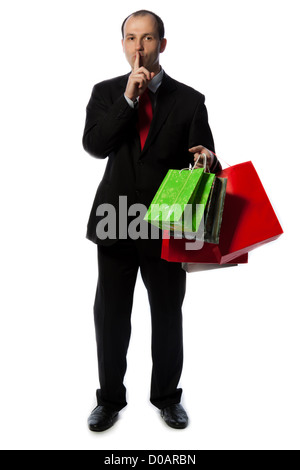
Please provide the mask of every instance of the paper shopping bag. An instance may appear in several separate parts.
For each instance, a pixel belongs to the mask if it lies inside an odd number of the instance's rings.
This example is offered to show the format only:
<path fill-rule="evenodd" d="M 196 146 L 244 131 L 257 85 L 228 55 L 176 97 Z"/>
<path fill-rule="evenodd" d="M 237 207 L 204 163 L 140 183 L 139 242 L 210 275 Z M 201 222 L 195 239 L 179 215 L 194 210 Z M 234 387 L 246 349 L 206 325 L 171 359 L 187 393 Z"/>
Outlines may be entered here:
<path fill-rule="evenodd" d="M 184 230 L 192 232 L 197 231 L 203 216 L 215 175 L 206 173 L 201 168 L 190 170 L 169 170 L 166 176 L 156 194 L 146 214 L 145 219 L 150 223 L 162 229 L 168 229 L 172 231 L 180 231 Z"/>
<path fill-rule="evenodd" d="M 162 257 L 171 261 L 197 263 L 214 263 L 223 264 L 232 262 L 238 257 L 262 245 L 278 238 L 283 232 L 281 226 L 252 162 L 247 162 L 227 168 L 217 175 L 228 179 L 221 231 L 218 245 L 206 243 L 198 250 L 187 249 L 187 240 L 173 239 L 168 240 L 168 233 L 164 237 L 162 251 Z"/>
<path fill-rule="evenodd" d="M 175 226 L 171 227 L 171 231 L 182 231 L 189 234 L 198 232 L 201 222 L 204 216 L 207 205 L 211 195 L 213 185 L 215 178 L 214 174 L 207 173 L 203 173 L 199 186 L 194 196 L 186 207 L 183 213 L 181 221 L 182 223 Z"/>
<path fill-rule="evenodd" d="M 190 250 L 192 244 L 195 243 L 183 238 L 173 238 L 168 231 L 164 231 L 163 236 L 161 258 L 171 262 L 181 262 L 185 268 L 190 265 L 197 265 L 198 269 L 196 270 L 201 270 L 201 265 L 203 265 L 203 270 L 208 265 L 216 267 L 220 266 L 217 245 L 206 243 L 202 244 L 199 250 Z M 243 264 L 248 263 L 248 252 L 242 255 L 232 259 L 229 265 L 236 264 Z"/>
<path fill-rule="evenodd" d="M 227 178 L 216 177 L 214 182 L 205 213 L 204 241 L 208 243 L 219 244 L 220 233 L 223 217 L 224 208 L 226 193 L 227 182 Z"/>
<path fill-rule="evenodd" d="M 230 262 L 231 260 L 264 244 L 277 239 L 283 232 L 282 228 L 259 177 L 251 161 L 233 166 L 223 170 L 218 176 L 228 178 L 224 211 L 223 216 L 223 221 L 220 234 L 220 241 L 217 247 L 218 251 L 218 259 L 221 264 Z"/>
<path fill-rule="evenodd" d="M 201 199 L 199 203 L 192 206 L 192 209 L 196 215 L 195 217 L 199 224 L 193 224 L 192 230 L 186 222 L 184 225 L 185 229 L 182 237 L 189 238 L 194 237 L 198 240 L 203 240 L 208 243 L 219 244 L 219 238 L 222 221 L 225 199 L 226 193 L 227 179 L 225 178 L 216 177 L 207 184 L 206 185 L 206 195 L 200 186 L 197 192 L 201 194 Z M 204 221 L 202 221 L 203 214 L 204 212 Z M 203 179 L 207 175 L 203 174 Z"/>
<path fill-rule="evenodd" d="M 247 264 L 248 262 L 248 254 L 245 254 L 234 260 L 233 259 L 231 263 L 227 263 L 220 265 L 221 264 L 211 263 L 182 263 L 182 269 L 183 269 L 188 273 L 201 272 L 210 270 L 215 269 L 220 269 L 230 267 L 235 267 L 239 265 L 240 264 Z"/>

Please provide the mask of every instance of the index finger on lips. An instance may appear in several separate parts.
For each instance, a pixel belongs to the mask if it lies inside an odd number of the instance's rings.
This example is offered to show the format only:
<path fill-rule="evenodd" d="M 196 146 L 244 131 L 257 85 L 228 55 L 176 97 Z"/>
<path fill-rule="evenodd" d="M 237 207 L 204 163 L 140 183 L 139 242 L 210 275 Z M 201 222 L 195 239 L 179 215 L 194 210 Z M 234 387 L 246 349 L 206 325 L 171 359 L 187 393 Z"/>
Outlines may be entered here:
<path fill-rule="evenodd" d="M 134 64 L 134 71 L 137 71 L 140 67 L 140 56 L 138 50 L 136 53 L 136 56 Z"/>

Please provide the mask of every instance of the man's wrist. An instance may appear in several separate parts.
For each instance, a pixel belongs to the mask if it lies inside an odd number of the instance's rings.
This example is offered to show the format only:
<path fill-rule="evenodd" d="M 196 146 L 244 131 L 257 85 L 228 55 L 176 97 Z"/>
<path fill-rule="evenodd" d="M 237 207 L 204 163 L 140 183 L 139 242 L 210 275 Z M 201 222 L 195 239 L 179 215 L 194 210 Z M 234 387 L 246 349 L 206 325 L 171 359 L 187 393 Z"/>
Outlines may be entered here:
<path fill-rule="evenodd" d="M 133 100 L 126 96 L 125 92 L 124 95 L 124 96 L 126 100 L 130 107 L 134 109 L 137 106 L 138 102 L 138 98 L 137 98 L 134 100 Z"/>

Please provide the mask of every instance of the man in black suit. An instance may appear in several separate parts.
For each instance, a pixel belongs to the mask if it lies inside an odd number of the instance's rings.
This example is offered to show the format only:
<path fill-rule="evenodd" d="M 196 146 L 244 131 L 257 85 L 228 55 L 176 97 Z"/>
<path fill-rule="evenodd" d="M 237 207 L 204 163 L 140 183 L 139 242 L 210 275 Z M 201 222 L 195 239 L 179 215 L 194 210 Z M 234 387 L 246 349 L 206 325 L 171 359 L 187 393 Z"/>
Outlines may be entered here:
<path fill-rule="evenodd" d="M 123 201 L 126 196 L 127 208 L 139 203 L 148 208 L 168 170 L 185 168 L 196 161 L 201 153 L 206 154 L 208 165 L 213 173 L 220 170 L 220 165 L 214 154 L 214 143 L 208 120 L 204 96 L 195 90 L 169 77 L 162 69 L 159 63 L 159 55 L 165 50 L 167 42 L 164 36 L 164 26 L 162 20 L 152 12 L 142 10 L 129 16 L 122 25 L 123 47 L 127 59 L 132 69 L 130 74 L 101 82 L 94 87 L 88 106 L 83 141 L 84 149 L 94 157 L 108 160 L 105 172 L 96 194 L 88 223 L 87 238 L 97 244 L 99 275 L 94 310 L 100 383 L 101 389 L 97 390 L 98 405 L 89 417 L 89 428 L 93 431 L 104 431 L 114 424 L 120 410 L 126 406 L 126 391 L 123 382 L 126 371 L 126 358 L 131 332 L 130 321 L 135 284 L 139 268 L 148 293 L 152 323 L 152 352 L 153 366 L 150 402 L 161 410 L 161 415 L 169 426 L 180 430 L 188 425 L 188 417 L 181 404 L 182 391 L 178 386 L 183 366 L 182 306 L 185 294 L 186 277 L 180 263 L 169 263 L 161 259 L 161 234 L 159 230 L 152 238 L 127 236 L 128 224 L 133 221 L 133 216 L 124 219 Z M 150 129 L 144 143 L 142 139 L 141 123 L 142 101 L 147 95 L 150 99 L 151 117 Z M 113 208 L 116 218 L 115 230 L 104 230 L 111 224 L 105 216 L 109 207 Z M 141 219 L 140 224 L 141 233 L 150 226 Z"/>

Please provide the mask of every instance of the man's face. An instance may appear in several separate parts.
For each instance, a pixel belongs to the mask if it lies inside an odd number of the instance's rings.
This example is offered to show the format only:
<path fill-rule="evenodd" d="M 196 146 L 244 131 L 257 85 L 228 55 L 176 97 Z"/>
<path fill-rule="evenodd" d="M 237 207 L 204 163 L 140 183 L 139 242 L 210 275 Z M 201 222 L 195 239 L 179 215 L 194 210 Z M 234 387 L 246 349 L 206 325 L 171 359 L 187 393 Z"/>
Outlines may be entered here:
<path fill-rule="evenodd" d="M 148 71 L 157 73 L 159 70 L 159 54 L 165 50 L 166 44 L 165 38 L 160 41 L 155 18 L 151 15 L 146 15 L 144 16 L 130 17 L 126 22 L 124 28 L 124 38 L 122 41 L 123 48 L 126 58 L 133 70 L 133 68 L 137 51 L 139 52 L 140 58 L 140 66 L 144 66 Z"/>

